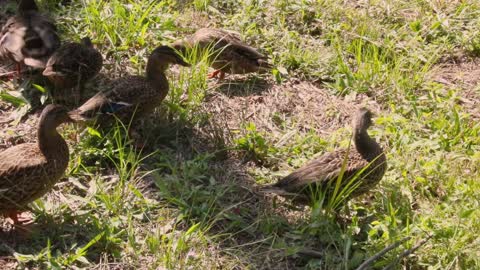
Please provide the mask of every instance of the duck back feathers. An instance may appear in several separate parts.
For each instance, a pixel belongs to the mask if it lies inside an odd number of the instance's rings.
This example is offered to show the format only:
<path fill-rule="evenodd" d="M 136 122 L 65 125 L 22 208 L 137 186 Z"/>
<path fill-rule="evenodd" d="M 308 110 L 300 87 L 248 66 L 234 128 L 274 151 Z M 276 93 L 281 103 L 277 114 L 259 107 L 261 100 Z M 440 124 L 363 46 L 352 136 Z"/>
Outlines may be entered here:
<path fill-rule="evenodd" d="M 44 68 L 49 56 L 60 46 L 60 39 L 57 33 L 57 29 L 51 20 L 39 13 L 34 1 L 20 1 L 19 7 L 16 15 L 8 19 L 6 24 L 4 25 L 0 34 L 0 57 L 4 58 L 7 57 L 18 63 L 24 63 L 35 68 Z"/>
<path fill-rule="evenodd" d="M 187 48 L 192 48 L 197 45 L 201 50 L 212 50 L 211 61 L 211 66 L 216 69 L 227 73 L 238 74 L 242 74 L 254 72 L 260 73 L 267 72 L 273 67 L 268 62 L 268 58 L 256 49 L 244 43 L 239 33 L 232 31 L 222 29 L 210 28 L 201 28 L 192 35 L 183 40 L 177 41 L 171 45 L 176 49 L 183 52 Z"/>
<path fill-rule="evenodd" d="M 103 58 L 100 52 L 95 49 L 90 39 L 88 37 L 81 39 L 81 42 L 70 42 L 63 45 L 51 55 L 42 74 L 49 78 L 54 83 L 56 88 L 69 88 L 84 83 L 98 74 L 103 65 Z"/>

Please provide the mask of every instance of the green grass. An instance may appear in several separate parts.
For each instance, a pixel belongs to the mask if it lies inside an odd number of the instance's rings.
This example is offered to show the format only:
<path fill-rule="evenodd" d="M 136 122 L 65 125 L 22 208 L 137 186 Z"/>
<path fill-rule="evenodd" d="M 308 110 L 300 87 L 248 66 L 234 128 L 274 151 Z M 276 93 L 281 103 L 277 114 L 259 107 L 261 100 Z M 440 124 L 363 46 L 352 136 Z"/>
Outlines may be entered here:
<path fill-rule="evenodd" d="M 43 0 L 40 5 L 55 18 L 63 37 L 76 40 L 89 35 L 105 57 L 104 76 L 114 78 L 128 74 L 143 74 L 147 55 L 156 46 L 169 43 L 208 25 L 240 31 L 247 41 L 269 55 L 276 69 L 265 77 L 249 76 L 222 84 L 207 81 L 208 61 L 204 54 L 186 53 L 185 58 L 194 64 L 192 68 L 175 68 L 168 74 L 171 89 L 164 103 L 140 128 L 149 147 L 143 151 L 135 150 L 125 135 L 125 127 L 120 125 L 105 134 L 90 129 L 77 143 L 70 140 L 71 161 L 65 177 L 50 194 L 31 205 L 39 228 L 26 242 L 0 242 L 0 252 L 18 263 L 18 268 L 29 268 L 212 269 L 353 269 L 382 249 L 408 236 L 412 239 L 378 259 L 372 267 L 379 270 L 392 263 L 396 269 L 480 269 L 480 244 L 477 237 L 480 230 L 480 135 L 478 111 L 465 100 L 478 103 L 480 98 L 478 74 L 462 68 L 461 63 L 473 63 L 474 70 L 480 70 L 474 59 L 480 54 L 480 4 L 476 1 L 342 1 L 336 0 L 306 1 L 112 1 L 74 0 L 66 6 Z M 370 194 L 351 201 L 334 216 L 327 208 L 336 208 L 336 202 L 299 209 L 282 200 L 258 195 L 254 186 L 273 182 L 316 156 L 339 147 L 349 147 L 352 132 L 347 118 L 353 105 L 368 104 L 378 115 L 370 132 L 386 149 L 389 168 L 384 178 Z M 16 105 L 12 110 L 21 110 L 28 102 L 11 93 L 23 86 L 0 82 L 0 100 Z M 450 71 L 465 76 L 469 84 L 445 84 L 434 78 Z M 397 256 L 429 236 L 433 237 L 412 254 L 396 262 Z M 68 125 L 63 131 L 65 139 L 73 137 L 79 129 Z M 302 255 L 304 249 L 317 251 L 321 258 Z"/>

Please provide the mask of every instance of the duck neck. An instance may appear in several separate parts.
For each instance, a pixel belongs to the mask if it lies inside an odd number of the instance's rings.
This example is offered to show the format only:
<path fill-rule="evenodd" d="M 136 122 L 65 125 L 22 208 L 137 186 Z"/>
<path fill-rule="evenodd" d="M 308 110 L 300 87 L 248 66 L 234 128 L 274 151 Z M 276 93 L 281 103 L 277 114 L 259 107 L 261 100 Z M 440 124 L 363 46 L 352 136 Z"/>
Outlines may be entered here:
<path fill-rule="evenodd" d="M 169 86 L 168 83 L 167 79 L 165 75 L 166 66 L 159 65 L 158 63 L 154 63 L 150 60 L 147 64 L 146 75 L 148 81 L 157 89 L 162 90 L 166 89 L 168 91 Z"/>
<path fill-rule="evenodd" d="M 375 140 L 370 137 L 366 129 L 355 128 L 354 131 L 354 142 L 356 149 L 364 158 L 368 160 L 372 160 L 376 158 L 381 152 L 381 148 L 380 147 L 376 142 Z"/>
<path fill-rule="evenodd" d="M 47 159 L 51 159 L 55 158 L 58 154 L 58 152 L 66 149 L 68 154 L 68 148 L 65 141 L 57 131 L 56 129 L 56 125 L 48 121 L 40 123 L 38 131 L 38 141 L 39 147 L 42 153 Z"/>
<path fill-rule="evenodd" d="M 18 10 L 21 14 L 25 12 L 32 11 L 38 11 L 38 7 L 35 2 L 34 0 L 20 0 L 18 7 Z"/>
<path fill-rule="evenodd" d="M 188 40 L 179 40 L 171 44 L 171 47 L 180 52 L 183 54 L 185 53 L 186 49 L 187 46 L 191 48 L 192 46 Z"/>

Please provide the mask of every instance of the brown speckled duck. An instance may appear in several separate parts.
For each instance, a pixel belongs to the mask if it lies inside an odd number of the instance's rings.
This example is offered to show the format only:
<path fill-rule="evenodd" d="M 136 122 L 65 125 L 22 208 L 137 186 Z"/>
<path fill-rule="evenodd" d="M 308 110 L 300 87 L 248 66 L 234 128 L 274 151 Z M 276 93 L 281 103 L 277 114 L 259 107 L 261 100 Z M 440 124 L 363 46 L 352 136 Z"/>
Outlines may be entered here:
<path fill-rule="evenodd" d="M 89 37 L 85 37 L 79 43 L 75 42 L 70 42 L 63 45 L 58 49 L 53 54 L 49 59 L 43 72 L 43 75 L 47 77 L 54 85 L 57 90 L 64 89 L 77 88 L 76 94 L 79 99 L 81 98 L 84 84 L 90 79 L 94 77 L 101 70 L 103 63 L 103 59 L 101 53 L 95 49 Z"/>
<path fill-rule="evenodd" d="M 3 215 L 11 218 L 15 224 L 19 223 L 17 214 L 25 209 L 26 205 L 39 198 L 50 190 L 53 186 L 63 175 L 67 167 L 69 159 L 69 151 L 66 143 L 56 129 L 60 125 L 71 120 L 68 115 L 67 109 L 58 105 L 49 105 L 43 110 L 38 127 L 38 143 L 24 143 L 7 149 L 0 153 L 0 211 Z"/>
<path fill-rule="evenodd" d="M 163 100 L 166 96 L 169 90 L 169 85 L 165 73 L 170 64 L 178 64 L 184 66 L 190 66 L 171 47 L 165 46 L 160 46 L 153 50 L 147 61 L 146 72 L 146 77 L 140 76 L 128 76 L 120 78 L 112 82 L 107 91 L 98 93 L 87 101 L 77 109 L 71 112 L 71 116 L 76 120 L 83 121 L 95 119 L 98 124 L 102 125 L 106 122 L 113 119 L 112 114 L 119 118 L 123 123 L 128 124 L 133 116 L 137 118 L 141 117 L 153 111 Z"/>
<path fill-rule="evenodd" d="M 60 40 L 57 34 L 57 30 L 53 22 L 39 12 L 36 4 L 34 0 L 19 0 L 17 15 L 8 19 L 0 34 L 0 58 L 9 58 L 17 63 L 17 72 L 20 73 L 20 64 L 24 64 L 35 68 L 44 68 L 50 56 L 60 45 Z"/>
<path fill-rule="evenodd" d="M 327 153 L 315 159 L 274 184 L 264 188 L 264 192 L 271 192 L 288 197 L 298 196 L 297 201 L 302 202 L 307 202 L 312 190 L 316 190 L 314 185 L 319 185 L 324 191 L 331 182 L 331 189 L 335 186 L 335 182 L 341 173 L 343 163 L 346 157 L 348 158 L 341 184 L 344 188 L 351 179 L 359 173 L 359 178 L 355 179 L 360 181 L 358 187 L 354 189 L 348 198 L 352 198 L 368 192 L 372 188 L 381 180 L 387 168 L 387 164 L 386 157 L 381 147 L 374 139 L 369 136 L 367 131 L 372 123 L 372 114 L 367 108 L 362 108 L 356 114 L 353 121 L 353 140 L 356 147 L 348 149 L 340 149 L 333 152 Z M 331 194 L 334 190 L 327 190 Z"/>
<path fill-rule="evenodd" d="M 200 50 L 213 49 L 211 57 L 211 66 L 216 70 L 208 76 L 211 78 L 215 77 L 219 74 L 219 78 L 223 80 L 225 73 L 236 74 L 243 74 L 255 72 L 262 73 L 268 72 L 272 67 L 268 62 L 267 57 L 259 52 L 254 48 L 244 43 L 238 33 L 221 29 L 209 28 L 201 28 L 192 35 L 182 40 L 176 41 L 171 46 L 184 53 L 187 48 L 191 48 L 198 46 Z"/>

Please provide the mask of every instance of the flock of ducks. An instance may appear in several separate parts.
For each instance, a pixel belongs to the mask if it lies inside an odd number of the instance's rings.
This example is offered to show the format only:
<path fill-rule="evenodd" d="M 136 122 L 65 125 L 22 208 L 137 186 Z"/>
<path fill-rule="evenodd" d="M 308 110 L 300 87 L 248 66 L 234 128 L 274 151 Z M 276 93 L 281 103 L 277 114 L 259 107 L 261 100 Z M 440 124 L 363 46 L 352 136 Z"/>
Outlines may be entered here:
<path fill-rule="evenodd" d="M 63 175 L 68 165 L 69 159 L 68 145 L 56 129 L 62 123 L 77 121 L 87 122 L 93 119 L 101 126 L 107 126 L 115 118 L 125 121 L 147 115 L 159 106 L 168 93 L 169 87 L 165 72 L 171 64 L 190 66 L 180 55 L 196 46 L 201 49 L 213 48 L 211 66 L 216 69 L 210 76 L 222 79 L 226 73 L 241 74 L 253 72 L 268 72 L 272 67 L 265 56 L 243 42 L 237 33 L 220 29 L 202 28 L 191 36 L 167 46 L 159 46 L 150 53 L 146 67 L 145 76 L 125 76 L 111 82 L 106 90 L 98 93 L 73 110 L 68 110 L 65 106 L 49 104 L 43 109 L 38 126 L 37 143 L 26 143 L 14 146 L 0 153 L 0 213 L 12 219 L 15 224 L 19 224 L 18 214 L 26 210 L 27 205 L 47 193 Z M 17 75 L 20 76 L 20 66 L 25 65 L 38 70 L 53 83 L 53 91 L 71 89 L 73 95 L 81 98 L 83 94 L 83 85 L 101 70 L 103 62 L 101 53 L 96 50 L 88 37 L 78 42 L 66 43 L 62 45 L 54 23 L 39 11 L 34 0 L 19 0 L 17 15 L 8 19 L 0 34 L 0 58 L 8 58 L 17 63 Z M 355 115 L 353 123 L 353 141 L 355 146 L 350 149 L 341 149 L 322 155 L 274 184 L 263 188 L 266 192 L 273 192 L 285 196 L 307 194 L 310 186 L 323 187 L 343 176 L 342 186 L 346 186 L 354 176 L 360 180 L 349 198 L 365 193 L 381 180 L 387 168 L 386 158 L 379 144 L 369 136 L 367 130 L 372 124 L 372 113 L 363 107 Z"/>

